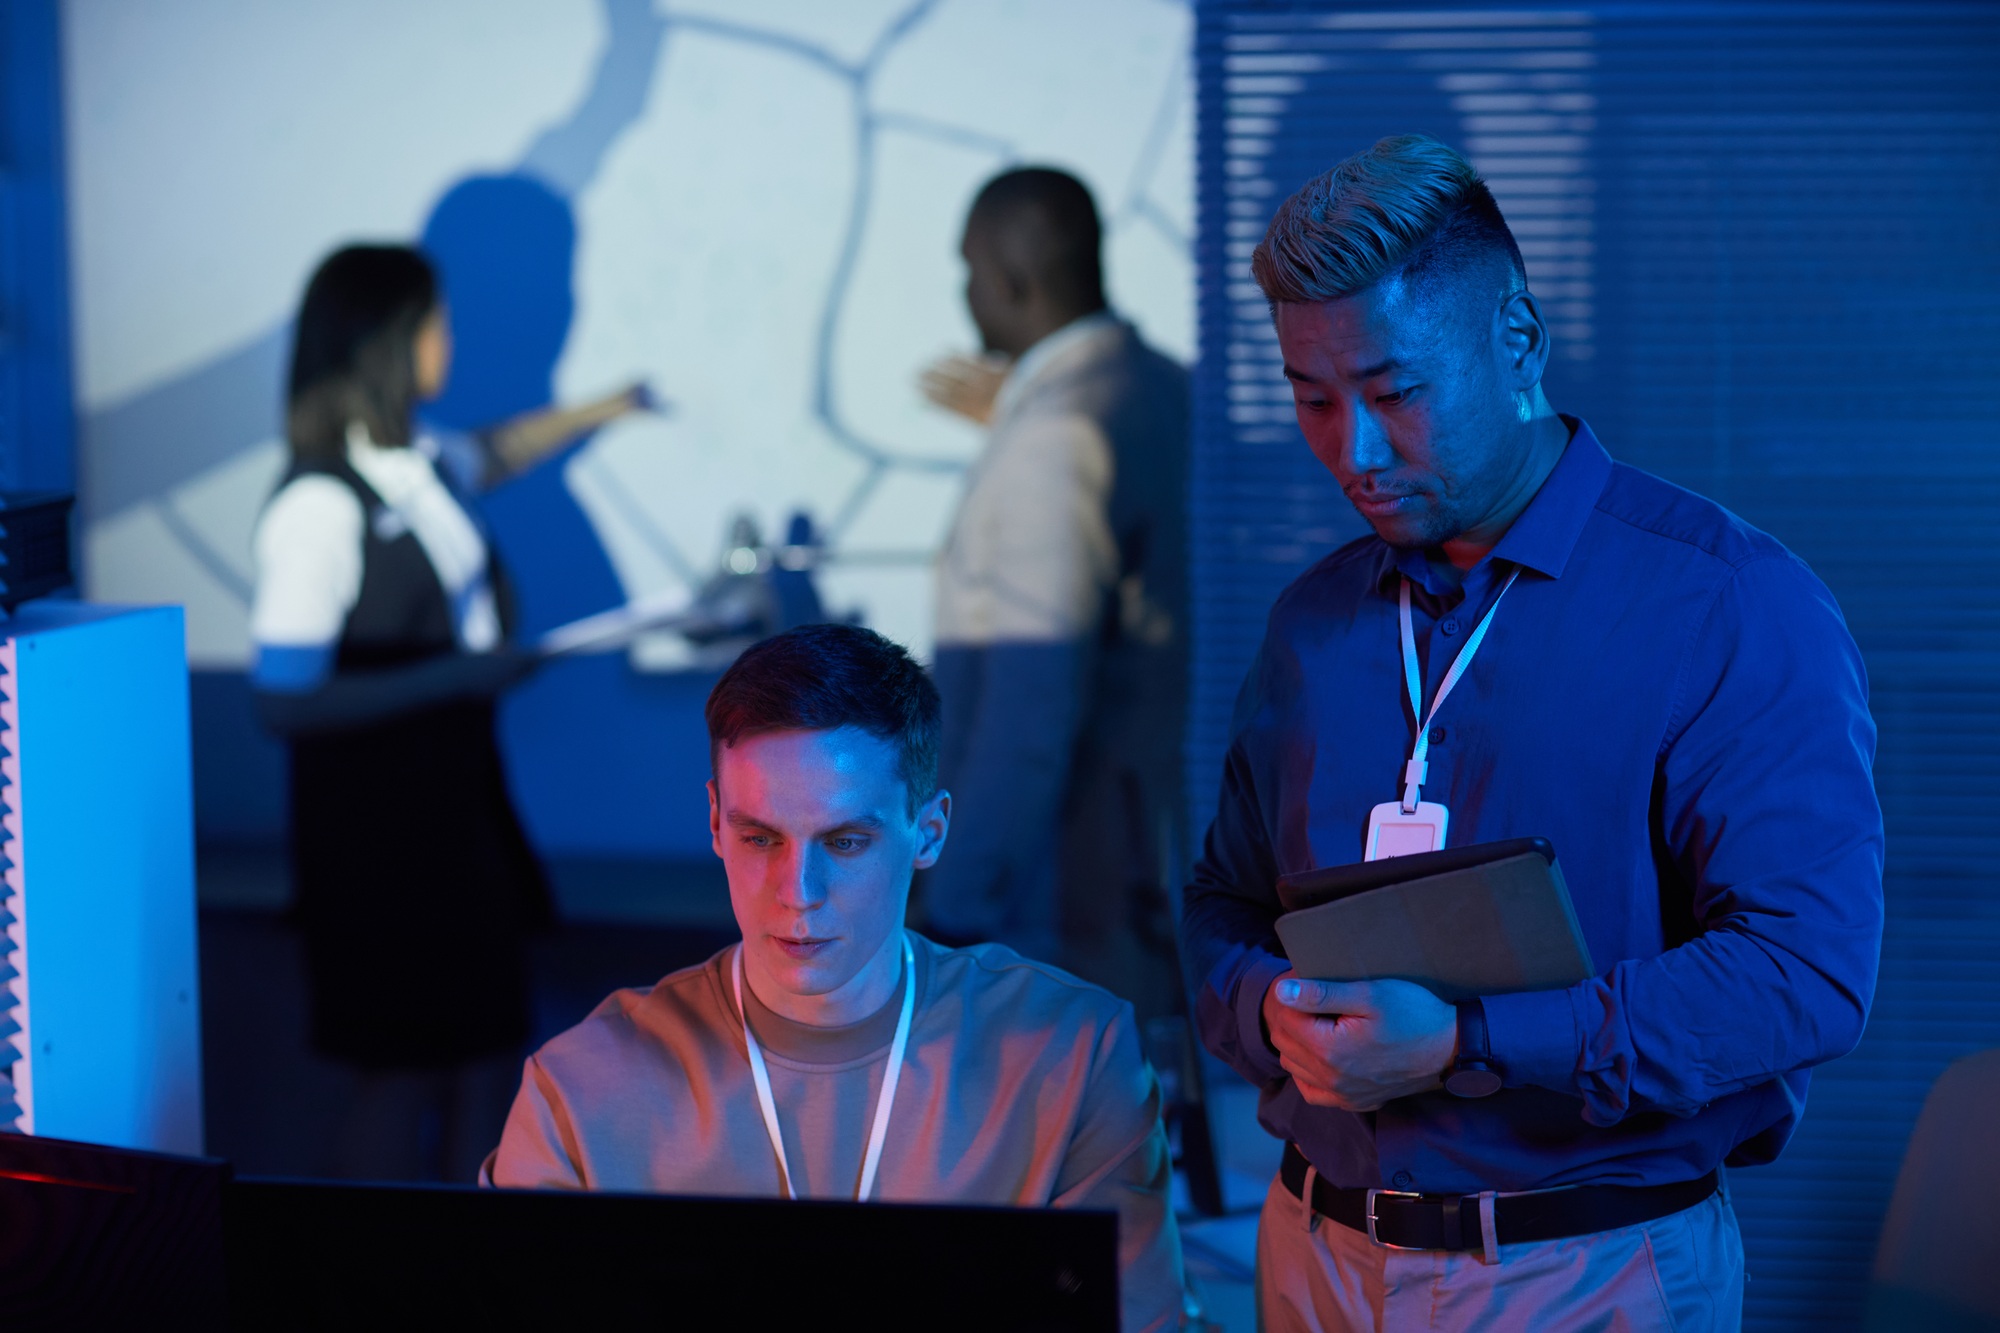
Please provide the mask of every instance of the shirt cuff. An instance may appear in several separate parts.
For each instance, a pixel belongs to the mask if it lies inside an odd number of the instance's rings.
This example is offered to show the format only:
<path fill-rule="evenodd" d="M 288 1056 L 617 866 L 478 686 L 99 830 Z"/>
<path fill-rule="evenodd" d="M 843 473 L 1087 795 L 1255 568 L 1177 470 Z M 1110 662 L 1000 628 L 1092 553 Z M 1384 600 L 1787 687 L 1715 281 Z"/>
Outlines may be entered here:
<path fill-rule="evenodd" d="M 276 693 L 297 694 L 311 693 L 325 683 L 333 674 L 336 652 L 336 644 L 284 645 L 258 644 L 255 648 L 253 662 L 249 675 L 254 688 Z"/>
<path fill-rule="evenodd" d="M 1278 1055 L 1266 1036 L 1261 1012 L 1263 1000 L 1273 982 L 1291 968 L 1289 962 L 1274 955 L 1264 954 L 1244 969 L 1236 993 L 1236 1011 L 1239 1029 L 1239 1046 L 1244 1058 L 1265 1081 L 1276 1081 L 1287 1077 Z"/>
<path fill-rule="evenodd" d="M 1575 1095 L 1577 1091 L 1577 1067 L 1581 1043 L 1568 991 L 1549 990 L 1482 997 L 1492 1058 L 1502 1071 L 1506 1087 L 1530 1085 Z"/>

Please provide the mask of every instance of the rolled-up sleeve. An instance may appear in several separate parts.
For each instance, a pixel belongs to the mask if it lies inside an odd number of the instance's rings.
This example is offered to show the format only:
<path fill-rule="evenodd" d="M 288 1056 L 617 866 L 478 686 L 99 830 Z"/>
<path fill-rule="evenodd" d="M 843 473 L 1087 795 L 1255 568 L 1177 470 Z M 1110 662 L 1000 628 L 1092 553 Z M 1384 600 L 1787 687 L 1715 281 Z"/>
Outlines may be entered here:
<path fill-rule="evenodd" d="M 1883 916 L 1883 824 L 1871 776 L 1876 736 L 1861 658 L 1830 593 L 1799 561 L 1783 553 L 1748 560 L 1722 584 L 1684 652 L 1671 724 L 1657 764 L 1660 831 L 1675 872 L 1691 886 L 1697 936 L 1654 957 L 1620 962 L 1603 975 L 1563 991 L 1489 997 L 1485 1002 L 1493 1050 L 1514 1084 L 1539 1086 L 1581 1097 L 1585 1121 L 1606 1126 L 1642 1110 L 1692 1116 L 1712 1101 L 1847 1053 L 1861 1037 L 1876 981 Z"/>

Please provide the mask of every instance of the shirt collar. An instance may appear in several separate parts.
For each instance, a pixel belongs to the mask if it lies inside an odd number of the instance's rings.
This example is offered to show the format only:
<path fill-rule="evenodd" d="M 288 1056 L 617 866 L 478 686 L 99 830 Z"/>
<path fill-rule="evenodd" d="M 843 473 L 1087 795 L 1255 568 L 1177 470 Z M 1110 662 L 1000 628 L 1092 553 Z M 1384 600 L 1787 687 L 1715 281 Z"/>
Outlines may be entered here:
<path fill-rule="evenodd" d="M 1562 416 L 1572 433 L 1568 446 L 1532 501 L 1489 554 L 1491 559 L 1509 561 L 1553 578 L 1560 578 L 1612 471 L 1610 458 L 1586 423 L 1579 418 Z"/>
<path fill-rule="evenodd" d="M 1094 342 L 1109 330 L 1122 330 L 1123 322 L 1108 309 L 1102 309 L 1072 321 L 1039 339 L 1018 358 L 1008 373 L 995 402 L 993 420 L 1001 420 L 1020 399 L 1030 384 L 1083 345 Z"/>
<path fill-rule="evenodd" d="M 1572 432 L 1569 443 L 1531 502 L 1475 570 L 1489 569 L 1494 562 L 1507 561 L 1552 578 L 1560 578 L 1610 475 L 1611 459 L 1587 424 L 1578 417 L 1561 416 Z M 1407 576 L 1434 594 L 1433 579 L 1422 551 L 1400 551 L 1386 546 L 1379 579 L 1385 588 L 1400 576 Z M 1467 583 L 1473 583 L 1473 572 L 1468 572 Z"/>
<path fill-rule="evenodd" d="M 358 421 L 349 423 L 347 431 L 347 458 L 350 465 L 390 507 L 401 507 L 428 485 L 436 484 L 436 476 L 429 456 L 417 447 L 385 446 L 375 443 L 364 425 Z"/>

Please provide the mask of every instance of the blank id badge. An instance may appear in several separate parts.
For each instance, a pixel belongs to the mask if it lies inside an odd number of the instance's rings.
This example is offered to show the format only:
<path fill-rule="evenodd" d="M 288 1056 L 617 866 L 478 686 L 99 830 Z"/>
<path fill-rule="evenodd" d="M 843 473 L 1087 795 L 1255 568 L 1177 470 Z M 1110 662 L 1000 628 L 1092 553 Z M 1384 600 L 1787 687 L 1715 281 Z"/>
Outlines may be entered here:
<path fill-rule="evenodd" d="M 1371 811 L 1364 846 L 1364 861 L 1371 861 L 1440 850 L 1445 846 L 1449 813 L 1444 804 L 1428 801 L 1418 801 L 1413 812 L 1405 813 L 1400 802 L 1393 800 L 1376 805 Z"/>

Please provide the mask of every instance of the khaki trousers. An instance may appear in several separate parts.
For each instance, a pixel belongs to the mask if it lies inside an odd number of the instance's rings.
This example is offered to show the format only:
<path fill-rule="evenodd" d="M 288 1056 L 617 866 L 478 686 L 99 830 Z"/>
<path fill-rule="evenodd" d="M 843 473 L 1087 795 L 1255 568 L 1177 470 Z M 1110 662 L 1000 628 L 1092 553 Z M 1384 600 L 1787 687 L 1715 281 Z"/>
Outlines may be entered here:
<path fill-rule="evenodd" d="M 1415 1330 L 1545 1333 L 1732 1333 L 1740 1328 L 1745 1263 L 1735 1214 L 1722 1191 L 1695 1207 L 1641 1225 L 1553 1241 L 1501 1245 L 1494 1266 L 1477 1253 L 1392 1250 L 1376 1246 L 1363 1234 L 1313 1214 L 1275 1178 L 1262 1210 L 1257 1246 L 1258 1326 L 1269 1333 L 1398 1333 Z"/>

